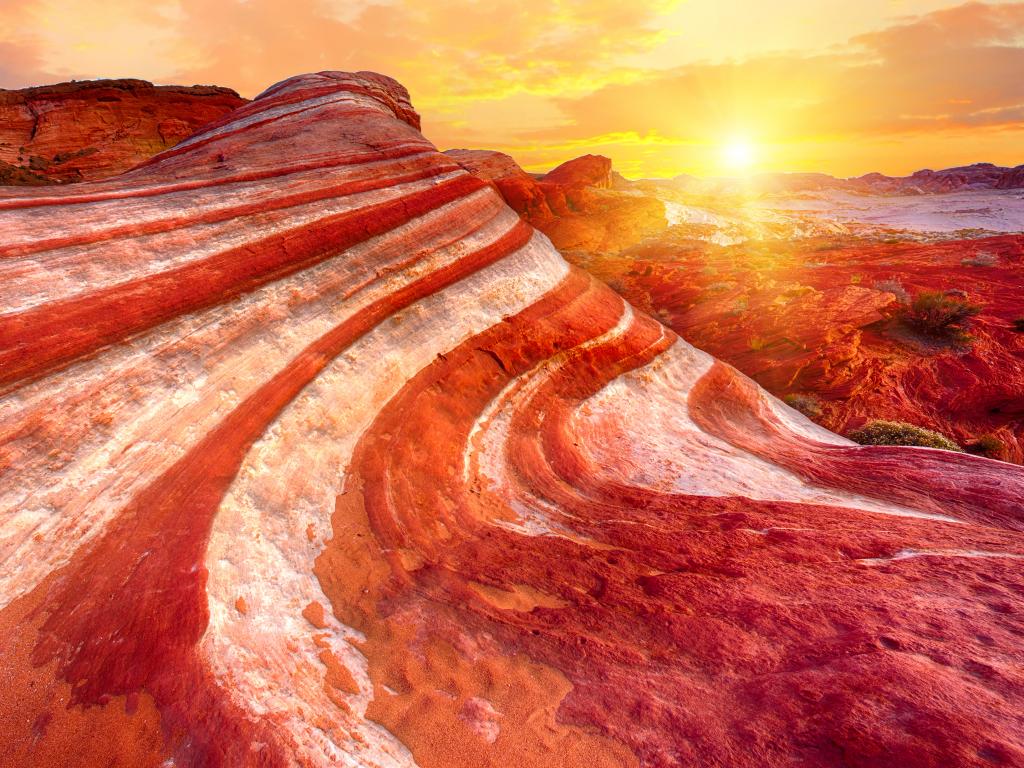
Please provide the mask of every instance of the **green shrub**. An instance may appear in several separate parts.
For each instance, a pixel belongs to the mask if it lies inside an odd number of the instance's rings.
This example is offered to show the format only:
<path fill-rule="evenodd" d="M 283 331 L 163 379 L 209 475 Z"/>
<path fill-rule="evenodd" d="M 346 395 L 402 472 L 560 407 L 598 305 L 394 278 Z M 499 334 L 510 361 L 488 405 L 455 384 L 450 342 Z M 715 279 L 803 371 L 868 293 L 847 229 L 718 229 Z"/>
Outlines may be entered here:
<path fill-rule="evenodd" d="M 856 442 L 865 445 L 916 446 L 962 452 L 961 447 L 949 438 L 937 432 L 903 422 L 877 420 L 869 422 L 862 427 L 850 432 L 847 436 Z"/>
<path fill-rule="evenodd" d="M 822 407 L 820 399 L 815 394 L 795 393 L 791 393 L 783 396 L 783 401 L 792 408 L 798 411 L 814 421 L 822 415 Z"/>
<path fill-rule="evenodd" d="M 971 319 L 981 312 L 981 307 L 970 303 L 956 292 L 923 291 L 915 295 L 910 305 L 904 309 L 902 315 L 904 322 L 917 331 L 925 335 L 962 341 L 970 338 L 968 333 Z"/>

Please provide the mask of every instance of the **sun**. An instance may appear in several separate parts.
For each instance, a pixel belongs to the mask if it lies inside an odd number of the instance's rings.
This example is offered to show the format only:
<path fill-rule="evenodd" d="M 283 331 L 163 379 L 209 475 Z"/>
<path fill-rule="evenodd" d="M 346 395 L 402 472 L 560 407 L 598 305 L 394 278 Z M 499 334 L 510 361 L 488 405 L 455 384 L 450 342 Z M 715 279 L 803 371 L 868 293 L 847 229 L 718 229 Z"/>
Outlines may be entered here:
<path fill-rule="evenodd" d="M 751 141 L 742 137 L 735 137 L 722 146 L 721 150 L 723 165 L 734 172 L 747 172 L 755 162 L 756 156 L 755 147 Z"/>

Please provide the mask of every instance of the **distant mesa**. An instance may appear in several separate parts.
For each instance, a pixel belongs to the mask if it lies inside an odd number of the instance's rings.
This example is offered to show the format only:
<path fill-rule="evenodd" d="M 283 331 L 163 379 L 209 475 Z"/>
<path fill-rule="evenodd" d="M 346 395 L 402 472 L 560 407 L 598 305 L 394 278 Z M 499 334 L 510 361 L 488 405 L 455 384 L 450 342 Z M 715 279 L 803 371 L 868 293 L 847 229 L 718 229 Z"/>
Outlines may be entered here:
<path fill-rule="evenodd" d="M 822 173 L 762 173 L 743 180 L 725 179 L 707 179 L 684 175 L 675 177 L 675 182 L 683 188 L 698 191 L 714 192 L 738 188 L 764 194 L 811 191 L 840 190 L 863 194 L 886 195 L 913 195 L 940 194 L 970 190 L 999 190 L 1024 188 L 1024 165 L 1013 167 L 1000 167 L 986 162 L 939 170 L 924 169 L 904 177 L 894 177 L 875 172 L 847 179 L 838 178 Z"/>

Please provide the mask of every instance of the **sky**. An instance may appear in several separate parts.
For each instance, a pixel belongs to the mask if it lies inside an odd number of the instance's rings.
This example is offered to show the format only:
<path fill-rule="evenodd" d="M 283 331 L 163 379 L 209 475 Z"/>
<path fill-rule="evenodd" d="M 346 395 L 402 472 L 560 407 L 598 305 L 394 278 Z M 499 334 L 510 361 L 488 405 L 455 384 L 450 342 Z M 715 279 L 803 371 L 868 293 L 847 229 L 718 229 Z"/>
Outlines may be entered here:
<path fill-rule="evenodd" d="M 134 77 L 165 83 L 225 85 L 248 97 L 291 75 L 320 70 L 374 70 L 393 76 L 409 88 L 427 137 L 440 148 L 488 148 L 508 152 L 529 170 L 542 170 L 587 152 L 608 155 L 625 176 L 730 175 L 768 171 L 820 171 L 843 177 L 876 171 L 894 175 L 980 161 L 1009 165 L 1024 164 L 1024 2 L 954 2 L 935 0 L 523 0 L 0 0 L 0 88 L 16 88 L 75 79 Z"/>

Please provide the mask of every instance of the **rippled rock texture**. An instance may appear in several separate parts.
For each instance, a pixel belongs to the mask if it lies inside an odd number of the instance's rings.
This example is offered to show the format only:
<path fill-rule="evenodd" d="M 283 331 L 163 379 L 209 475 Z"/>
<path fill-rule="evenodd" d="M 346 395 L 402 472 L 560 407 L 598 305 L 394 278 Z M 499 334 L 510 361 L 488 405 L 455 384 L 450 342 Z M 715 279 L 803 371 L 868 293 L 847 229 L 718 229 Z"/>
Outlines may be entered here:
<path fill-rule="evenodd" d="M 858 447 L 815 426 L 568 263 L 484 183 L 424 140 L 404 88 L 377 74 L 322 73 L 289 79 L 136 170 L 107 181 L 0 193 L 0 392 L 0 600 L 0 764 L 7 766 L 841 766 L 1024 765 L 1023 470 L 1007 464 L 936 450 Z"/>
<path fill-rule="evenodd" d="M 0 184 L 52 184 L 104 178 L 124 171 L 183 140 L 202 126 L 243 105 L 246 101 L 231 89 L 211 86 L 157 86 L 142 80 L 98 80 L 66 83 L 18 90 L 0 90 Z"/>

